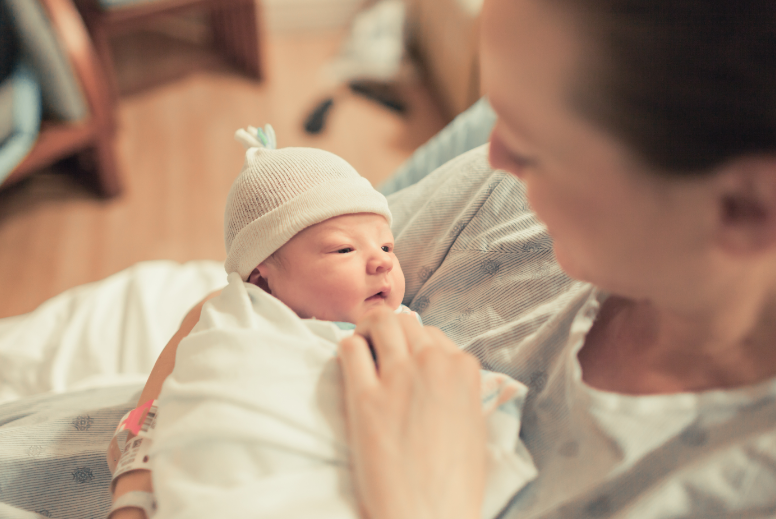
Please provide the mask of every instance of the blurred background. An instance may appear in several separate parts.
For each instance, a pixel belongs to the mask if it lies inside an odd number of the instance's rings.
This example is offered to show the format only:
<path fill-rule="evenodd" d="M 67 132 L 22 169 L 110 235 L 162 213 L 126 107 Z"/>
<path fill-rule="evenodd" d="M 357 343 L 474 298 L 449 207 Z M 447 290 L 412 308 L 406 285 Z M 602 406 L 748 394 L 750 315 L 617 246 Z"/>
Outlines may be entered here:
<path fill-rule="evenodd" d="M 31 311 L 46 299 L 76 285 L 96 281 L 143 260 L 225 259 L 222 225 L 225 197 L 243 162 L 244 150 L 232 137 L 236 128 L 272 123 L 280 146 L 320 147 L 344 157 L 376 187 L 419 147 L 479 97 L 477 54 L 477 22 L 480 0 L 0 0 L 0 318 Z"/>

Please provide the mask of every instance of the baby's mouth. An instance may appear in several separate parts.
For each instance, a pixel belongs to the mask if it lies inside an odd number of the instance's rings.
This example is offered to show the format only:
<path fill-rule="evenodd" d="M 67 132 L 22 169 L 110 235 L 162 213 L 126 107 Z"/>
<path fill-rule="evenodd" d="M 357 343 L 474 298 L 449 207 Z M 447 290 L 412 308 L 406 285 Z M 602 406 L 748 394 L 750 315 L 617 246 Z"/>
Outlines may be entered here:
<path fill-rule="evenodd" d="M 384 289 L 376 293 L 369 297 L 364 301 L 368 302 L 375 302 L 387 299 L 390 294 L 390 288 L 384 288 Z"/>

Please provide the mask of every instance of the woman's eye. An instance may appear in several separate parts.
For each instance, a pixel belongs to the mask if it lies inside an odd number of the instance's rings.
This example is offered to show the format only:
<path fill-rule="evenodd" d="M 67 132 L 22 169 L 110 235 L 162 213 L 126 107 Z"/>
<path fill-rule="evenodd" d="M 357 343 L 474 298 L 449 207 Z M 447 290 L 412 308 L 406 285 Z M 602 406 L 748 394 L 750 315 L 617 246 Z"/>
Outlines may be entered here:
<path fill-rule="evenodd" d="M 512 163 L 521 168 L 532 168 L 536 166 L 536 161 L 533 159 L 528 157 L 512 154 L 510 158 L 511 158 Z"/>
<path fill-rule="evenodd" d="M 351 248 L 344 248 L 337 250 L 337 253 L 342 254 L 346 254 L 353 251 L 353 249 Z"/>
<path fill-rule="evenodd" d="M 509 150 L 500 139 L 492 137 L 490 145 L 490 152 L 489 159 L 493 167 L 497 169 L 503 169 L 508 171 L 514 168 L 522 169 L 536 167 L 536 160 L 532 158 L 513 151 Z"/>

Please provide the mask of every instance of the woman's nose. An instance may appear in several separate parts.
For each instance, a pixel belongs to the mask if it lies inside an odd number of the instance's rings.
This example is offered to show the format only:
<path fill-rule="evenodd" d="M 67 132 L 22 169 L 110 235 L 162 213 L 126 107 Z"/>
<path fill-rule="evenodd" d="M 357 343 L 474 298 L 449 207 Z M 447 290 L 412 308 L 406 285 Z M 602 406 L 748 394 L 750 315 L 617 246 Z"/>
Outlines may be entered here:
<path fill-rule="evenodd" d="M 368 273 L 373 274 L 378 274 L 390 272 L 393 267 L 393 262 L 391 254 L 380 249 L 368 263 Z"/>

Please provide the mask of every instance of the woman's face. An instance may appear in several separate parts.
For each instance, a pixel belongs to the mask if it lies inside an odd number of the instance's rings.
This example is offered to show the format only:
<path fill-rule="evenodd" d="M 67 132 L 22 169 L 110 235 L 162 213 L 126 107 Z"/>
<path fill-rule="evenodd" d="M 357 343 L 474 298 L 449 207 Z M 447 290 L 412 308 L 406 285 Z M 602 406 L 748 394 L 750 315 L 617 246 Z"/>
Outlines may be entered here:
<path fill-rule="evenodd" d="M 570 276 L 593 283 L 605 290 L 633 298 L 668 298 L 672 300 L 692 294 L 698 296 L 718 262 L 712 249 L 716 206 L 710 202 L 709 182 L 696 180 L 668 181 L 647 170 L 617 140 L 576 113 L 570 102 L 572 92 L 587 78 L 585 74 L 593 48 L 577 30 L 573 16 L 542 0 L 486 0 L 482 17 L 482 84 L 499 118 L 491 136 L 490 160 L 493 167 L 515 174 L 525 183 L 530 204 L 553 236 L 556 258 Z"/>

